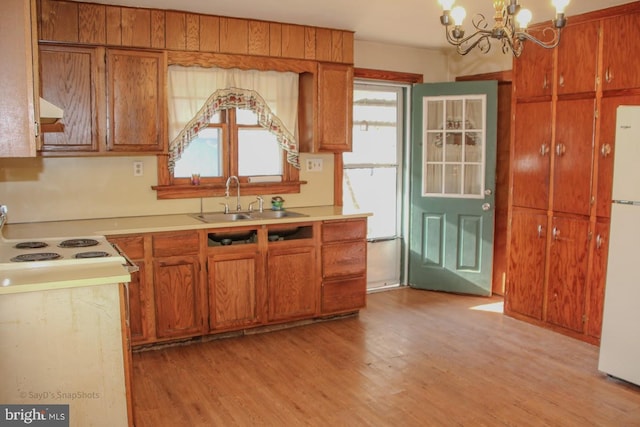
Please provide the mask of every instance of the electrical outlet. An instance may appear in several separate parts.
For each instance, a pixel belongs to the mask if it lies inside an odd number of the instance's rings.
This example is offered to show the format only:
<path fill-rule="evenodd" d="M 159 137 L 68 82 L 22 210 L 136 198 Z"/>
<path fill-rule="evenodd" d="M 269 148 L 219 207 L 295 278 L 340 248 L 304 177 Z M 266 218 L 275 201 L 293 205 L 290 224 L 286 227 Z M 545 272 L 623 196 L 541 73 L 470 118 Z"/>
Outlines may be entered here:
<path fill-rule="evenodd" d="M 306 164 L 306 170 L 310 172 L 321 172 L 323 169 L 323 159 L 317 158 L 313 158 L 315 159 L 307 159 Z"/>
<path fill-rule="evenodd" d="M 134 161 L 133 164 L 133 176 L 143 176 L 144 171 L 143 170 L 143 162 L 141 161 Z"/>

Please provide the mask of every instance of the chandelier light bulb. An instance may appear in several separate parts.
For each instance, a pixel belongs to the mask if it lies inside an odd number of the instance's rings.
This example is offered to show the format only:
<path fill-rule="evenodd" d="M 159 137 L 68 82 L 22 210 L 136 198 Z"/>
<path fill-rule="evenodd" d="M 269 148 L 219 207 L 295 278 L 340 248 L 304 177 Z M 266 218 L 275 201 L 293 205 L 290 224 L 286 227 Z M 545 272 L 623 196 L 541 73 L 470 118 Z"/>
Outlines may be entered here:
<path fill-rule="evenodd" d="M 559 14 L 563 14 L 565 11 L 566 6 L 570 3 L 570 0 L 552 0 L 553 5 L 556 7 L 556 13 Z"/>
<path fill-rule="evenodd" d="M 516 19 L 518 23 L 518 28 L 523 30 L 527 28 L 532 19 L 532 14 L 530 10 L 528 9 L 521 9 L 517 15 L 516 14 Z"/>
<path fill-rule="evenodd" d="M 444 10 L 446 11 L 450 11 L 451 10 L 455 0 L 439 0 L 439 2 Z"/>
<path fill-rule="evenodd" d="M 461 26 L 466 16 L 466 12 L 464 8 L 460 6 L 457 6 L 451 10 L 451 15 L 453 19 L 456 26 Z"/>

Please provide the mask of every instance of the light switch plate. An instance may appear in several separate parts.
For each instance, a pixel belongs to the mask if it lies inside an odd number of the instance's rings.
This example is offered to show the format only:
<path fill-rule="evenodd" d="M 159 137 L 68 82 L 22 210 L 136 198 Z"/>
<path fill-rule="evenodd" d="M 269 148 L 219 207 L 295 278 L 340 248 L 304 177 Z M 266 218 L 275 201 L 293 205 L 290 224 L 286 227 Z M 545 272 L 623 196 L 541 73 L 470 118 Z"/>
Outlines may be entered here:
<path fill-rule="evenodd" d="M 323 159 L 318 158 L 314 158 L 312 159 L 307 159 L 306 164 L 306 170 L 310 172 L 321 172 L 323 169 Z"/>

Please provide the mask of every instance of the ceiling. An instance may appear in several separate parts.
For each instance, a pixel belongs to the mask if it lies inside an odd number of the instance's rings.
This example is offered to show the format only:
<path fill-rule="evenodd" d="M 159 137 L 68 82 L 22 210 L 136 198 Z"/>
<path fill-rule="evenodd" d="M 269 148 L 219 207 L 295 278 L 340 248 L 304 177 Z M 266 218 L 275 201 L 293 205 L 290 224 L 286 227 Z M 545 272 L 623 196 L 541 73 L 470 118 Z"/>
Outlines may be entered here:
<path fill-rule="evenodd" d="M 438 48 L 446 46 L 443 30 L 439 22 L 441 10 L 438 0 L 238 0 L 91 0 L 92 2 L 117 5 L 186 11 L 223 16 L 236 17 L 315 26 L 355 31 L 355 40 L 371 41 L 423 48 Z M 630 2 L 629 0 L 574 0 L 566 7 L 566 15 L 570 16 Z M 532 10 L 534 23 L 553 19 L 555 12 L 550 0 L 521 0 L 521 5 Z M 455 4 L 464 6 L 468 15 L 465 26 L 469 26 L 471 16 L 476 13 L 482 13 L 488 17 L 493 16 L 492 0 L 458 0 Z"/>

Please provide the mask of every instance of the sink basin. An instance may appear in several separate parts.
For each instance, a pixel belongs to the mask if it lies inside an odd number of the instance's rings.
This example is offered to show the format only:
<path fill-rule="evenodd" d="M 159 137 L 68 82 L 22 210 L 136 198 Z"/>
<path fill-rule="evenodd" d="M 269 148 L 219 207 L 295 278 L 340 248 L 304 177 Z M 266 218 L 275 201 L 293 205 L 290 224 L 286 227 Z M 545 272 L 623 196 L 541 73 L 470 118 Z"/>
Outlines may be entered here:
<path fill-rule="evenodd" d="M 234 222 L 244 220 L 250 220 L 275 219 L 297 217 L 304 217 L 308 215 L 286 210 L 279 211 L 267 210 L 269 211 L 257 212 L 234 212 L 228 213 L 218 212 L 198 214 L 189 214 L 194 218 L 206 223 L 227 222 Z"/>
<path fill-rule="evenodd" d="M 273 219 L 295 217 L 303 217 L 307 215 L 291 211 L 282 210 L 276 211 L 278 210 L 267 210 L 262 212 L 254 212 L 250 213 L 251 217 L 257 219 Z"/>
<path fill-rule="evenodd" d="M 230 222 L 242 220 L 252 219 L 248 213 L 227 213 L 217 212 L 215 213 L 191 214 L 191 216 L 205 223 L 224 222 L 230 221 Z"/>

